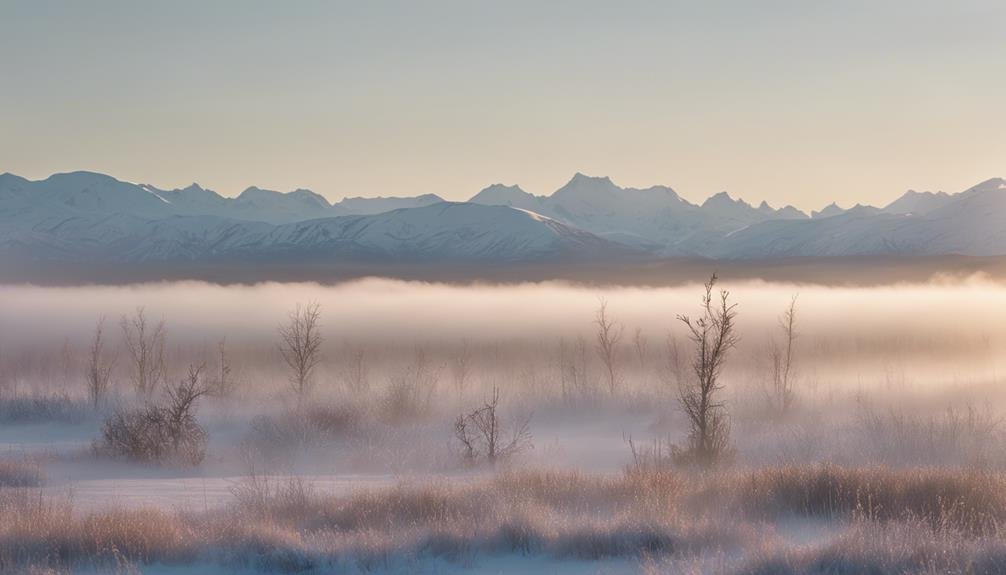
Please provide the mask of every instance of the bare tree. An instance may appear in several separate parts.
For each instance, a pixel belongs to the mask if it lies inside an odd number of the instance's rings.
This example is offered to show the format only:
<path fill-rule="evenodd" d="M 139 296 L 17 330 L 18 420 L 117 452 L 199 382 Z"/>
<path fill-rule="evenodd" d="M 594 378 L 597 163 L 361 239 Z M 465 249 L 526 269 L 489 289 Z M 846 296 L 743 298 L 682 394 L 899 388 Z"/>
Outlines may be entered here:
<path fill-rule="evenodd" d="M 565 339 L 560 337 L 558 344 L 558 358 L 557 363 L 560 391 L 561 395 L 564 400 L 568 399 L 572 387 L 571 376 L 574 369 L 572 369 L 572 362 L 567 359 L 567 345 Z"/>
<path fill-rule="evenodd" d="M 304 401 L 311 392 L 314 382 L 314 373 L 321 360 L 321 346 L 323 339 L 320 332 L 320 303 L 312 303 L 305 305 L 298 304 L 289 315 L 287 323 L 280 326 L 279 331 L 282 340 L 279 350 L 290 371 L 288 382 L 297 399 L 298 409 L 302 407 Z"/>
<path fill-rule="evenodd" d="M 344 378 L 345 384 L 349 391 L 355 395 L 359 396 L 367 392 L 369 388 L 369 382 L 365 351 L 361 348 L 356 348 L 350 347 L 347 343 L 346 350 L 346 354 L 348 359 L 344 373 Z"/>
<path fill-rule="evenodd" d="M 131 366 L 130 378 L 136 393 L 149 398 L 166 376 L 165 347 L 166 331 L 163 320 L 153 324 L 149 324 L 144 307 L 138 307 L 133 317 L 122 316 L 120 325 L 127 350 L 129 354 Z"/>
<path fill-rule="evenodd" d="M 665 380 L 673 385 L 679 385 L 685 380 L 685 370 L 682 364 L 681 354 L 681 348 L 677 338 L 673 333 L 669 333 L 666 340 L 666 357 L 664 369 L 666 374 Z"/>
<path fill-rule="evenodd" d="M 622 336 L 623 327 L 608 316 L 606 300 L 601 298 L 594 322 L 597 327 L 596 340 L 596 350 L 606 370 L 608 388 L 610 393 L 614 393 L 620 382 L 620 377 L 617 371 L 616 359 L 618 346 Z"/>
<path fill-rule="evenodd" d="M 648 339 L 641 328 L 637 327 L 634 333 L 633 344 L 639 365 L 640 369 L 645 369 L 646 361 L 648 353 Z"/>
<path fill-rule="evenodd" d="M 461 446 L 463 458 L 468 462 L 473 463 L 482 458 L 491 463 L 514 456 L 521 451 L 530 447 L 532 438 L 529 427 L 530 416 L 517 420 L 511 426 L 506 426 L 501 423 L 498 412 L 500 396 L 498 387 L 494 386 L 491 397 L 480 407 L 467 414 L 459 415 L 454 424 L 455 436 Z"/>
<path fill-rule="evenodd" d="M 172 451 L 183 455 L 186 460 L 194 462 L 201 461 L 203 456 L 202 449 L 205 434 L 195 419 L 195 406 L 198 399 L 209 392 L 202 378 L 203 365 L 190 365 L 187 376 L 176 386 L 168 390 L 168 402 L 164 409 L 165 418 Z M 198 448 L 200 452 L 189 452 L 193 447 Z"/>
<path fill-rule="evenodd" d="M 385 420 L 392 423 L 399 423 L 421 419 L 430 412 L 435 393 L 441 379 L 441 374 L 446 366 L 445 362 L 432 362 L 424 348 L 416 347 L 413 361 L 391 377 L 385 395 L 382 399 L 382 410 Z"/>
<path fill-rule="evenodd" d="M 114 359 L 107 358 L 104 349 L 104 342 L 103 333 L 105 320 L 102 316 L 97 322 L 89 351 L 85 374 L 85 381 L 88 395 L 95 409 L 99 406 L 108 389 L 114 363 Z"/>
<path fill-rule="evenodd" d="M 736 345 L 738 338 L 735 332 L 736 304 L 729 303 L 729 291 L 720 290 L 718 301 L 714 302 L 713 291 L 717 278 L 715 273 L 706 284 L 702 302 L 702 315 L 695 320 L 684 314 L 677 317 L 685 325 L 694 349 L 691 364 L 691 374 L 679 382 L 679 400 L 690 424 L 687 447 L 679 453 L 682 459 L 704 464 L 713 463 L 729 452 L 729 423 L 724 403 L 718 397 L 722 387 L 719 378 L 728 352 Z"/>
<path fill-rule="evenodd" d="M 166 391 L 166 401 L 159 403 L 150 402 L 139 408 L 116 411 L 105 423 L 102 429 L 102 440 L 94 445 L 96 449 L 114 457 L 123 457 L 131 460 L 158 463 L 173 461 L 187 465 L 198 465 L 205 458 L 206 434 L 195 418 L 195 409 L 198 399 L 208 392 L 202 377 L 203 366 L 190 366 L 186 379 Z"/>
<path fill-rule="evenodd" d="M 207 394 L 219 397 L 224 397 L 228 396 L 234 392 L 238 382 L 232 374 L 232 367 L 230 363 L 226 345 L 226 338 L 221 338 L 217 344 L 217 371 L 210 385 L 207 386 Z"/>
<path fill-rule="evenodd" d="M 780 415 L 786 414 L 791 408 L 795 395 L 793 387 L 796 376 L 794 364 L 795 343 L 798 336 L 796 329 L 796 307 L 797 297 L 793 296 L 788 306 L 779 320 L 783 340 L 781 344 L 771 343 L 770 354 L 772 362 L 772 378 L 768 392 L 769 396 L 770 407 Z"/>
<path fill-rule="evenodd" d="M 65 338 L 60 353 L 59 368 L 61 380 L 61 384 L 66 388 L 75 375 L 76 369 L 75 353 L 70 343 L 69 338 Z"/>
<path fill-rule="evenodd" d="M 452 379 L 458 399 L 459 404 L 463 401 L 464 395 L 470 382 L 470 378 L 472 370 L 471 361 L 470 345 L 468 339 L 463 339 L 461 343 L 461 349 L 454 358 L 451 364 L 451 371 Z"/>

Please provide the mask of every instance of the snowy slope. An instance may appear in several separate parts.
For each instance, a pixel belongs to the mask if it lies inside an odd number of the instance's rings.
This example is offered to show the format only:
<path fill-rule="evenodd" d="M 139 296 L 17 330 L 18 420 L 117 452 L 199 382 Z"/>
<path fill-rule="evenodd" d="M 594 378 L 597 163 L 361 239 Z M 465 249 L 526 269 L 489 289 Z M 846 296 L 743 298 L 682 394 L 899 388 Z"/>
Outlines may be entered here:
<path fill-rule="evenodd" d="M 771 221 L 753 225 L 723 238 L 708 253 L 711 257 L 742 258 L 871 255 L 937 255 L 954 254 L 979 256 L 1006 255 L 1006 182 L 995 178 L 948 198 L 942 207 L 920 209 L 920 204 L 908 213 L 888 213 L 869 206 L 857 206 L 832 217 L 818 217 L 805 221 Z M 921 202 L 936 200 L 943 203 L 943 199 L 931 197 Z"/>
<path fill-rule="evenodd" d="M 365 215 L 376 214 L 393 210 L 426 206 L 443 202 L 442 198 L 434 194 L 424 194 L 416 197 L 359 197 L 345 198 L 332 207 L 341 214 L 352 215 Z"/>
<path fill-rule="evenodd" d="M 483 205 L 510 206 L 535 212 L 544 212 L 543 198 L 538 197 L 526 192 L 516 185 L 494 184 L 485 188 L 471 198 L 468 202 Z"/>
<path fill-rule="evenodd" d="M 369 216 L 353 216 L 301 222 L 280 226 L 266 233 L 241 238 L 242 243 L 231 248 L 231 252 L 251 257 L 294 254 L 301 258 L 338 254 L 347 257 L 378 257 L 387 258 L 504 261 L 556 258 L 588 258 L 630 253 L 627 249 L 582 231 L 533 213 L 507 207 L 442 202 L 430 206 L 397 210 Z"/>
<path fill-rule="evenodd" d="M 881 209 L 882 213 L 901 214 L 924 215 L 934 210 L 944 206 L 952 202 L 954 198 L 944 192 L 917 192 L 913 190 L 908 190 L 905 194 Z"/>
<path fill-rule="evenodd" d="M 957 194 L 908 192 L 884 208 L 858 205 L 846 210 L 833 204 L 810 218 L 791 207 L 776 210 L 764 202 L 756 207 L 721 191 L 698 206 L 683 199 L 669 187 L 657 186 L 641 189 L 619 187 L 609 179 L 578 174 L 551 196 L 532 196 L 516 186 L 492 185 L 465 203 L 444 202 L 434 194 L 400 198 L 348 198 L 333 205 L 308 189 L 284 193 L 252 187 L 236 198 L 225 198 L 196 184 L 175 191 L 133 184 L 91 172 L 72 172 L 33 182 L 11 174 L 0 174 L 0 254 L 50 261 L 213 261 L 273 259 L 334 261 L 351 259 L 512 261 L 605 258 L 644 253 L 657 257 L 683 255 L 733 259 L 746 258 L 871 255 L 1006 255 L 1006 181 L 993 178 Z"/>
<path fill-rule="evenodd" d="M 124 262 L 300 260 L 333 261 L 371 259 L 456 261 L 461 260 L 498 261 L 525 261 L 549 259 L 587 259 L 632 254 L 631 249 L 533 213 L 512 208 L 440 202 L 431 206 L 397 210 L 374 215 L 325 218 L 279 225 L 209 216 L 175 216 L 153 220 L 130 215 L 82 215 L 42 217 L 30 222 L 0 226 L 0 253 L 29 259 L 57 261 L 69 259 Z"/>
<path fill-rule="evenodd" d="M 700 206 L 684 200 L 671 187 L 655 186 L 643 189 L 619 187 L 606 177 L 592 177 L 577 172 L 567 184 L 549 196 L 533 196 L 515 186 L 494 185 L 479 192 L 470 202 L 491 205 L 509 205 L 537 212 L 609 239 L 661 254 L 700 254 L 702 246 L 724 234 L 756 222 L 779 218 L 807 218 L 790 205 L 780 211 L 764 203 L 756 209 L 742 200 L 735 200 L 724 192 L 710 198 Z"/>
<path fill-rule="evenodd" d="M 347 198 L 333 205 L 322 196 L 304 188 L 285 193 L 254 187 L 247 188 L 236 198 L 224 197 L 195 183 L 180 189 L 163 189 L 147 184 L 134 184 L 93 172 L 73 172 L 54 175 L 42 181 L 30 181 L 12 174 L 0 174 L 0 212 L 19 210 L 45 216 L 61 213 L 60 208 L 68 208 L 71 212 L 109 215 L 124 214 L 153 219 L 174 216 L 210 216 L 280 224 L 334 216 L 375 214 L 397 209 L 430 205 L 444 201 L 432 193 L 414 197 Z"/>

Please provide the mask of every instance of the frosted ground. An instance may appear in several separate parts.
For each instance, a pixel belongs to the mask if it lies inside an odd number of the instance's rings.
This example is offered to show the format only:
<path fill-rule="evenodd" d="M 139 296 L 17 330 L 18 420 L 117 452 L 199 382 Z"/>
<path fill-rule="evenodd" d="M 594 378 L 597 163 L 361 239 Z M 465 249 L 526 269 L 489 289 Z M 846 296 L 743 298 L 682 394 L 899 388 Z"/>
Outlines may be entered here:
<path fill-rule="evenodd" d="M 671 357 L 689 351 L 677 314 L 696 314 L 702 286 L 663 288 L 584 287 L 557 283 L 458 286 L 372 279 L 332 286 L 289 284 L 226 286 L 199 283 L 63 288 L 8 286 L 0 288 L 0 459 L 27 472 L 28 481 L 5 479 L 0 508 L 10 520 L 0 530 L 0 569 L 20 573 L 30 565 L 59 572 L 229 572 L 856 573 L 869 566 L 879 572 L 997 572 L 1006 547 L 997 522 L 1005 517 L 1002 363 L 1006 340 L 1006 289 L 997 283 L 974 278 L 863 288 L 750 282 L 727 284 L 738 311 L 739 342 L 723 369 L 724 397 L 731 424 L 732 460 L 707 472 L 655 464 L 649 455 L 683 442 L 686 434 Z M 234 389 L 199 401 L 196 417 L 207 435 L 206 457 L 196 465 L 138 462 L 95 451 L 109 416 L 143 403 L 133 391 L 118 321 L 142 306 L 151 321 L 165 320 L 165 387 L 183 378 L 190 364 L 205 363 L 207 375 L 219 370 L 218 342 L 225 338 Z M 494 387 L 500 389 L 502 422 L 527 421 L 531 436 L 524 448 L 493 465 L 464 461 L 454 434 L 455 418 L 484 402 Z M 318 302 L 324 343 L 308 407 L 297 409 L 278 350 L 278 329 L 296 303 Z M 782 415 L 770 408 L 771 345 L 780 341 L 779 318 L 795 295 L 798 314 L 793 407 Z M 83 374 L 96 319 L 105 316 L 106 355 L 115 359 L 110 389 L 96 408 L 87 397 Z M 615 385 L 611 386 L 597 349 L 595 315 L 602 300 L 623 334 L 615 349 Z M 429 398 L 408 413 L 392 410 L 391 394 L 403 380 Z M 311 421 L 310 433 L 287 434 L 284 427 L 297 412 Z M 91 538 L 81 543 L 57 525 Z"/>

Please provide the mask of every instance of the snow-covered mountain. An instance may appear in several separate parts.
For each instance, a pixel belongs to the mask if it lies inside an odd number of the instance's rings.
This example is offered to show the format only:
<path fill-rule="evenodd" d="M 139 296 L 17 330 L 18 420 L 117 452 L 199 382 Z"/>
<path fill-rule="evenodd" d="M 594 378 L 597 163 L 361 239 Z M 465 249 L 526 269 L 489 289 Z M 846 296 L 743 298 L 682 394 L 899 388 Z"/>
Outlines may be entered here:
<path fill-rule="evenodd" d="M 359 197 L 345 198 L 332 207 L 341 214 L 352 215 L 361 215 L 376 214 L 399 209 L 421 207 L 443 202 L 443 199 L 435 194 L 425 194 L 415 197 Z"/>
<path fill-rule="evenodd" d="M 12 208 L 14 202 L 24 203 L 23 207 L 37 211 L 44 205 L 51 210 L 63 206 L 77 212 L 96 214 L 125 214 L 147 218 L 202 215 L 279 224 L 333 216 L 375 214 L 401 208 L 429 205 L 443 200 L 432 194 L 409 198 L 347 198 L 333 205 L 322 196 L 309 190 L 299 189 L 285 193 L 251 186 L 234 198 L 224 197 L 195 183 L 180 189 L 163 189 L 150 185 L 124 182 L 103 174 L 82 171 L 54 175 L 42 181 L 30 181 L 11 174 L 0 175 L 0 202 L 5 202 L 3 208 Z"/>
<path fill-rule="evenodd" d="M 10 174 L 0 174 L 0 255 L 32 260 L 132 262 L 241 261 L 553 261 L 595 258 L 693 256 L 733 259 L 867 255 L 1006 255 L 1006 181 L 993 178 L 957 194 L 909 191 L 883 208 L 859 205 L 845 210 L 833 204 L 809 216 L 789 206 L 777 209 L 763 202 L 756 207 L 721 191 L 700 204 L 689 203 L 669 187 L 621 188 L 609 179 L 578 174 L 550 196 L 535 196 L 514 185 L 492 184 L 464 203 L 445 202 L 434 193 L 411 197 L 348 198 L 334 204 L 308 189 L 284 193 L 253 187 L 229 199 L 196 184 L 172 190 L 124 182 L 103 174 L 75 172 L 32 181 Z"/>
<path fill-rule="evenodd" d="M 284 194 L 252 187 L 231 201 L 195 185 L 179 190 L 165 190 L 120 182 L 106 176 L 80 173 L 33 183 L 11 175 L 0 176 L 0 254 L 20 260 L 128 262 L 227 261 L 354 261 L 358 260 L 525 261 L 611 257 L 632 254 L 634 250 L 532 212 L 506 207 L 443 202 L 433 195 L 416 198 L 382 198 L 377 201 L 353 200 L 348 208 L 362 212 L 396 204 L 420 206 L 370 214 L 314 218 L 297 216 L 337 212 L 342 209 L 305 190 Z M 264 210 L 274 210 L 277 216 L 261 217 Z M 274 221 L 297 217 L 295 221 L 280 224 Z"/>
<path fill-rule="evenodd" d="M 838 206 L 836 202 L 833 202 L 818 211 L 811 211 L 811 219 L 818 219 L 831 217 L 843 214 L 846 210 Z"/>
<path fill-rule="evenodd" d="M 754 258 L 871 255 L 940 255 L 953 254 L 979 256 L 1006 255 L 1006 181 L 996 178 L 982 183 L 963 192 L 943 197 L 939 195 L 923 196 L 911 192 L 895 202 L 902 207 L 879 209 L 868 206 L 858 206 L 829 217 L 822 216 L 805 221 L 769 221 L 750 226 L 724 238 L 707 254 L 713 257 L 737 259 Z"/>
<path fill-rule="evenodd" d="M 725 234 L 753 223 L 773 219 L 803 219 L 808 217 L 791 206 L 776 210 L 764 202 L 757 208 L 724 192 L 712 196 L 701 205 L 695 205 L 683 199 L 671 187 L 655 186 L 643 189 L 619 187 L 606 177 L 592 177 L 577 172 L 569 182 L 550 196 L 533 196 L 514 186 L 493 185 L 483 190 L 469 200 L 473 203 L 514 206 L 534 211 L 615 241 L 662 254 L 700 254 L 706 244 Z"/>
<path fill-rule="evenodd" d="M 917 192 L 913 190 L 908 190 L 905 194 L 881 209 L 883 213 L 897 214 L 923 215 L 948 204 L 953 201 L 953 197 L 945 192 Z"/>

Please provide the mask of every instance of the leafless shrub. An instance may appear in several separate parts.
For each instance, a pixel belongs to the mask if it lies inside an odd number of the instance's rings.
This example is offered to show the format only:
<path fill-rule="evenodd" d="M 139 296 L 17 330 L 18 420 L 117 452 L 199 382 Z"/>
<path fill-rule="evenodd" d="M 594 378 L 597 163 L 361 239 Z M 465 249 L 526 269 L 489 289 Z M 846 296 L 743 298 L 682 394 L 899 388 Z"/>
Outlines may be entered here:
<path fill-rule="evenodd" d="M 455 438 L 460 445 L 462 458 L 470 464 L 482 459 L 492 464 L 502 459 L 507 459 L 531 447 L 530 416 L 517 420 L 509 426 L 502 425 L 498 412 L 500 395 L 498 387 L 494 387 L 490 398 L 480 407 L 467 414 L 459 415 L 454 424 Z"/>
<path fill-rule="evenodd" d="M 607 385 L 610 393 L 614 394 L 621 382 L 617 367 L 617 356 L 618 348 L 623 332 L 623 326 L 610 318 L 607 312 L 607 301 L 602 299 L 597 310 L 594 322 L 597 328 L 596 337 L 596 350 L 606 370 Z"/>
<path fill-rule="evenodd" d="M 208 383 L 207 390 L 207 394 L 217 397 L 227 397 L 232 395 L 236 390 L 238 386 L 238 382 L 233 374 L 233 370 L 229 358 L 226 345 L 226 338 L 221 338 L 217 344 L 217 353 L 216 372 L 214 376 Z"/>
<path fill-rule="evenodd" d="M 782 334 L 782 344 L 771 341 L 769 347 L 769 354 L 771 361 L 771 378 L 766 390 L 769 407 L 776 415 L 785 416 L 790 410 L 795 399 L 794 384 L 796 377 L 796 372 L 794 364 L 795 345 L 798 335 L 796 328 L 796 296 L 794 296 L 779 321 Z"/>
<path fill-rule="evenodd" d="M 59 354 L 59 365 L 58 369 L 63 388 L 67 388 L 71 382 L 76 376 L 78 367 L 74 350 L 70 342 L 69 338 L 65 338 Z"/>
<path fill-rule="evenodd" d="M 282 340 L 279 349 L 281 355 L 290 372 L 288 379 L 291 389 L 296 397 L 298 408 L 303 406 L 314 385 L 314 373 L 321 360 L 321 345 L 323 340 L 320 330 L 320 304 L 312 303 L 303 306 L 299 304 L 289 315 L 287 323 L 279 327 L 279 333 Z"/>
<path fill-rule="evenodd" d="M 675 450 L 672 442 L 658 437 L 647 443 L 638 443 L 629 437 L 625 439 L 629 446 L 632 457 L 632 461 L 626 469 L 627 473 L 638 474 L 656 473 L 667 469 L 674 460 Z"/>
<path fill-rule="evenodd" d="M 359 397 L 367 393 L 370 387 L 365 351 L 361 348 L 354 348 L 347 346 L 346 352 L 347 358 L 343 375 L 343 380 L 348 391 L 355 396 Z"/>
<path fill-rule="evenodd" d="M 683 462 L 693 462 L 705 465 L 714 463 L 730 453 L 729 436 L 729 423 L 724 403 L 719 397 L 722 387 L 719 379 L 727 354 L 739 341 L 735 331 L 736 304 L 729 303 L 729 291 L 720 290 L 718 305 L 714 304 L 713 291 L 717 278 L 715 273 L 705 285 L 702 301 L 702 315 L 695 320 L 684 314 L 678 316 L 679 321 L 687 327 L 689 339 L 693 345 L 690 376 L 679 381 L 679 401 L 687 417 L 689 425 L 689 433 L 685 447 L 678 450 L 677 458 Z"/>
<path fill-rule="evenodd" d="M 395 424 L 418 420 L 430 413 L 431 403 L 445 365 L 433 363 L 423 348 L 417 348 L 412 362 L 401 372 L 391 377 L 386 393 L 382 400 L 381 409 L 383 418 L 390 423 Z"/>
<path fill-rule="evenodd" d="M 990 411 L 968 403 L 963 409 L 948 405 L 942 412 L 927 415 L 910 413 L 892 407 L 883 412 L 861 397 L 857 397 L 856 415 L 860 430 L 869 447 L 869 454 L 874 460 L 888 464 L 910 464 L 931 463 L 968 465 L 982 467 L 992 463 L 1001 464 L 1001 461 L 991 461 L 993 449 L 1002 442 L 1002 418 Z"/>
<path fill-rule="evenodd" d="M 305 413 L 305 421 L 322 435 L 334 437 L 352 432 L 359 427 L 362 415 L 358 409 L 350 405 L 337 405 L 329 403 L 321 403 L 310 406 Z"/>
<path fill-rule="evenodd" d="M 568 402 L 589 395 L 592 390 L 592 386 L 588 377 L 587 343 L 581 335 L 569 346 L 564 339 L 560 339 L 559 346 L 559 375 L 562 398 Z"/>
<path fill-rule="evenodd" d="M 468 340 L 464 339 L 461 343 L 461 348 L 451 363 L 451 372 L 452 380 L 459 404 L 463 402 L 465 393 L 469 385 L 472 371 L 471 360 L 470 345 Z"/>
<path fill-rule="evenodd" d="M 258 459 L 271 464 L 291 464 L 298 455 L 308 448 L 324 445 L 329 440 L 345 436 L 358 430 L 363 416 L 359 410 L 351 406 L 323 403 L 306 407 L 299 411 L 287 411 L 273 415 L 258 415 L 250 421 L 249 430 L 241 443 L 248 455 L 255 455 Z"/>
<path fill-rule="evenodd" d="M 643 333 L 642 328 L 637 327 L 634 333 L 633 340 L 633 345 L 638 363 L 640 369 L 645 369 L 649 352 L 649 344 L 648 337 Z"/>
<path fill-rule="evenodd" d="M 150 403 L 138 409 L 120 409 L 105 422 L 102 431 L 102 442 L 95 446 L 100 453 L 137 461 L 159 463 L 174 462 L 187 465 L 198 465 L 204 459 L 206 438 L 205 432 L 195 419 L 195 409 L 198 399 L 208 392 L 201 376 L 202 366 L 190 366 L 187 377 L 176 386 L 168 390 L 163 404 Z"/>
<path fill-rule="evenodd" d="M 160 321 L 155 324 L 149 324 L 144 308 L 140 306 L 132 317 L 123 316 L 119 322 L 130 361 L 129 377 L 135 391 L 142 397 L 151 397 L 166 377 L 165 347 L 166 331 L 164 322 Z"/>
<path fill-rule="evenodd" d="M 259 415 L 252 419 L 241 445 L 247 455 L 270 465 L 289 465 L 316 436 L 297 413 L 283 413 L 281 416 Z"/>
<path fill-rule="evenodd" d="M 100 405 L 109 387 L 111 375 L 114 364 L 114 358 L 106 357 L 103 338 L 104 318 L 102 317 L 97 322 L 89 350 L 85 374 L 85 380 L 87 392 L 92 404 L 96 408 Z"/>

